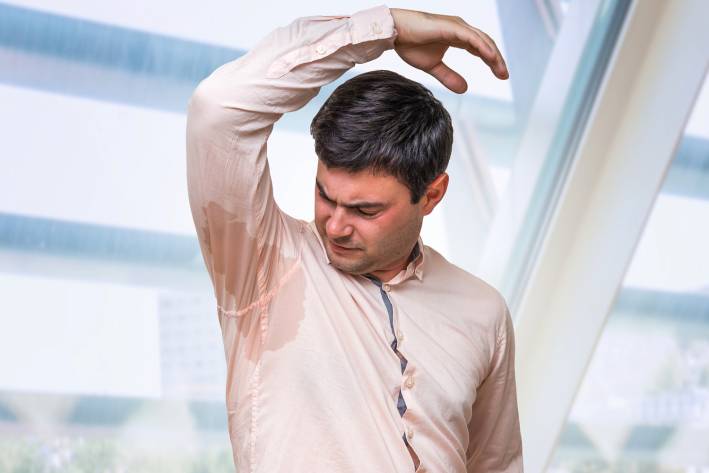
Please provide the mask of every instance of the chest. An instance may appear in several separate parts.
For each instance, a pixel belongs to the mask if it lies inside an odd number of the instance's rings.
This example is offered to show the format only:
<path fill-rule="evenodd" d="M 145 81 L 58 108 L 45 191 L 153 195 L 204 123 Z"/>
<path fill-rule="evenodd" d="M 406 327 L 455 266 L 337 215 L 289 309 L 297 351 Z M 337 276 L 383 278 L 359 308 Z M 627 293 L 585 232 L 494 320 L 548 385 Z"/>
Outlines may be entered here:
<path fill-rule="evenodd" d="M 395 288 L 385 292 L 371 282 L 343 279 L 304 277 L 300 283 L 284 286 L 270 304 L 268 334 L 265 340 L 263 361 L 280 386 L 289 391 L 307 394 L 309 399 L 326 404 L 341 393 L 342 402 L 356 402 L 355 392 L 392 406 L 400 390 L 406 390 L 410 404 L 443 419 L 467 420 L 479 385 L 488 371 L 492 350 L 487 332 L 464 307 L 449 298 L 447 302 L 432 295 L 422 300 Z M 402 356 L 405 360 L 405 370 L 402 374 Z"/>

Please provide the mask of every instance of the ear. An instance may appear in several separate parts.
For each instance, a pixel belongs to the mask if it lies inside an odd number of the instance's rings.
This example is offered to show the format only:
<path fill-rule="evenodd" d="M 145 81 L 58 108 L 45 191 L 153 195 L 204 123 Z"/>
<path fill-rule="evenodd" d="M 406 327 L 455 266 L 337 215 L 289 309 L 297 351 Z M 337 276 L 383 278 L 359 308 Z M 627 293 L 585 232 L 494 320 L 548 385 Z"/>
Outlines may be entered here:
<path fill-rule="evenodd" d="M 422 211 L 423 215 L 429 215 L 432 211 L 445 195 L 447 189 L 449 178 L 447 173 L 443 172 L 428 186 L 421 200 L 422 206 Z"/>

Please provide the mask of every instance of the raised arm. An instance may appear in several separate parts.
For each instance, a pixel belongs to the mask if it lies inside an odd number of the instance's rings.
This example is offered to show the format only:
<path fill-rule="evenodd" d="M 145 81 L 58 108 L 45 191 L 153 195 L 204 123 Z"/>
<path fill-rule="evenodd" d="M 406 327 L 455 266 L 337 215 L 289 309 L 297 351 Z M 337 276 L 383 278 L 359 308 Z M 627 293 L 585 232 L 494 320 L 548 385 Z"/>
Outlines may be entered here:
<path fill-rule="evenodd" d="M 244 56 L 221 66 L 199 84 L 189 103 L 187 121 L 187 173 L 189 200 L 204 260 L 214 286 L 220 315 L 242 316 L 270 290 L 297 252 L 298 234 L 296 221 L 281 212 L 274 201 L 267 159 L 267 141 L 274 123 L 285 113 L 301 108 L 325 85 L 333 81 L 356 64 L 374 59 L 393 46 L 396 33 L 391 15 L 386 7 L 378 7 L 347 16 L 324 16 L 300 18 L 268 35 Z"/>
<path fill-rule="evenodd" d="M 322 16 L 301 18 L 272 32 L 245 55 L 220 67 L 198 85 L 189 103 L 187 122 L 187 175 L 189 199 L 203 257 L 214 286 L 220 315 L 242 316 L 266 296 L 297 252 L 298 235 L 296 222 L 280 211 L 274 201 L 266 154 L 268 138 L 274 124 L 284 113 L 301 108 L 325 85 L 333 81 L 355 65 L 375 59 L 387 49 L 394 48 L 404 61 L 431 74 L 453 91 L 461 93 L 468 87 L 463 78 L 441 61 L 449 46 L 465 49 L 484 60 L 498 77 L 507 78 L 507 71 L 499 51 L 488 36 L 456 17 L 379 6 L 347 16 Z"/>

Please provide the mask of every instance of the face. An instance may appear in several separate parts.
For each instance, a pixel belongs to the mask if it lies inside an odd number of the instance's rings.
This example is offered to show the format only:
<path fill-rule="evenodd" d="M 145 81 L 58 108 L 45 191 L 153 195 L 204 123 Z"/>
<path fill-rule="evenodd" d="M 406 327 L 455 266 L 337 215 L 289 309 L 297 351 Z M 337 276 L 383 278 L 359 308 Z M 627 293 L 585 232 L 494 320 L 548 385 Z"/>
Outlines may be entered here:
<path fill-rule="evenodd" d="M 424 215 L 431 211 L 425 203 L 428 199 L 424 197 L 416 204 L 411 204 L 410 190 L 394 177 L 387 175 L 374 175 L 368 171 L 353 173 L 340 169 L 328 169 L 322 162 L 318 162 L 315 190 L 315 223 L 332 265 L 343 271 L 353 274 L 372 274 L 379 277 L 388 274 L 394 275 L 404 268 L 419 236 Z"/>

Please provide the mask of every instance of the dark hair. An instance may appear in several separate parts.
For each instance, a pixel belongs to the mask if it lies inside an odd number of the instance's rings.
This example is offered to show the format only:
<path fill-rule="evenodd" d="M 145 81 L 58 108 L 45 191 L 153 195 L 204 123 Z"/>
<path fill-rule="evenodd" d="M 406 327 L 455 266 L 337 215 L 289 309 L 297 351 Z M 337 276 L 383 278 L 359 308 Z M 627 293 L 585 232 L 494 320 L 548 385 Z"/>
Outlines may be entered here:
<path fill-rule="evenodd" d="M 375 173 L 384 173 L 395 177 L 410 189 L 412 205 L 417 203 L 423 195 L 427 186 L 446 169 L 452 150 L 453 131 L 450 116 L 439 100 L 424 86 L 391 71 L 379 70 L 361 74 L 348 80 L 336 88 L 315 116 L 309 129 L 315 141 L 315 150 L 318 157 L 328 168 L 339 168 L 354 172 L 369 169 Z"/>

